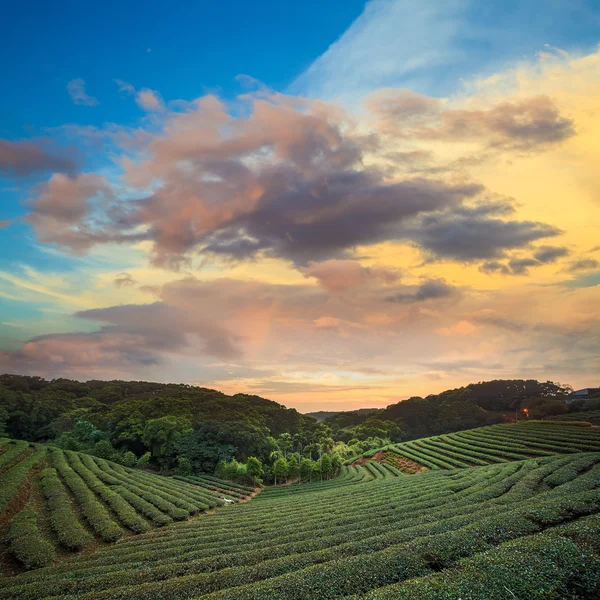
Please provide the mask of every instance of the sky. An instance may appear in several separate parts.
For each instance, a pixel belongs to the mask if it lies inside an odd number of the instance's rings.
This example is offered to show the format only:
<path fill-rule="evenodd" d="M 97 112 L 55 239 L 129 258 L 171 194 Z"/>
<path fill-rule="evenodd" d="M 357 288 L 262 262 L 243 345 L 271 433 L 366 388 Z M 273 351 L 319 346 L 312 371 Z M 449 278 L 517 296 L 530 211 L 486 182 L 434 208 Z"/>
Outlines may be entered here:
<path fill-rule="evenodd" d="M 1 9 L 0 180 L 0 372 L 80 379 L 128 379 L 191 383 L 221 390 L 256 394 L 304 411 L 382 407 L 403 399 L 489 379 L 532 378 L 583 387 L 600 385 L 600 11 L 599 0 L 508 0 L 496 4 L 477 0 L 410 0 L 190 3 L 128 2 L 14 3 Z"/>

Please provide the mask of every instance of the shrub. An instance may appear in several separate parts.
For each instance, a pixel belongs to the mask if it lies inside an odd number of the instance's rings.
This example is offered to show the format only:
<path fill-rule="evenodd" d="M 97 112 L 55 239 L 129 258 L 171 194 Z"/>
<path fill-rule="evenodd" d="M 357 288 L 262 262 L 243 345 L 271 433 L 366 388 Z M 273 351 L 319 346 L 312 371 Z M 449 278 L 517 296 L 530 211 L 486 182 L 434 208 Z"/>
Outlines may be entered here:
<path fill-rule="evenodd" d="M 70 550 L 79 550 L 94 539 L 80 523 L 69 496 L 63 484 L 58 477 L 55 468 L 46 468 L 40 474 L 41 489 L 45 498 L 51 524 L 61 544 Z"/>
<path fill-rule="evenodd" d="M 79 474 L 76 473 L 67 463 L 64 455 L 61 450 L 55 449 L 51 455 L 53 464 L 62 477 L 66 484 L 71 490 L 84 516 L 92 528 L 104 541 L 113 542 L 117 540 L 121 537 L 123 532 L 121 528 L 113 521 L 105 507 L 96 499 L 95 495 L 89 488 Z"/>
<path fill-rule="evenodd" d="M 26 569 L 33 569 L 42 567 L 54 560 L 55 556 L 55 551 L 53 546 L 50 541 L 43 536 L 38 527 L 37 522 L 37 516 L 35 512 L 29 510 L 25 510 L 16 515 L 11 522 L 6 540 L 8 542 L 10 550 Z"/>

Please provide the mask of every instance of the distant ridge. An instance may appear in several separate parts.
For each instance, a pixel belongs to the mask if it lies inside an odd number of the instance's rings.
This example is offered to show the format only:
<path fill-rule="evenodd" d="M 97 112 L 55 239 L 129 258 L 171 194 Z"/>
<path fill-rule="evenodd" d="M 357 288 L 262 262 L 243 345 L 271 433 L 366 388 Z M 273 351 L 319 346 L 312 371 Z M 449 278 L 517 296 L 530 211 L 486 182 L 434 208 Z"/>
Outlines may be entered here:
<path fill-rule="evenodd" d="M 344 413 L 368 414 L 369 413 L 375 412 L 382 409 L 372 408 L 360 408 L 360 409 L 349 411 L 320 411 L 305 413 L 304 414 L 315 419 L 320 423 L 331 417 Z"/>

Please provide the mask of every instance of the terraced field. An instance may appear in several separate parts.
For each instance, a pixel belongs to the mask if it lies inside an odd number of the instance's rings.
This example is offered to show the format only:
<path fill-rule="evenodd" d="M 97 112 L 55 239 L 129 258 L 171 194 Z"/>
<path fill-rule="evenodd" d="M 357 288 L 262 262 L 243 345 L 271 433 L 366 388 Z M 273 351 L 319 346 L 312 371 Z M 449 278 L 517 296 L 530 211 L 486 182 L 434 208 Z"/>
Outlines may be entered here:
<path fill-rule="evenodd" d="M 212 600 L 408 599 L 413 600 L 588 599 L 597 598 L 600 590 L 600 452 L 583 451 L 546 454 L 528 458 L 496 457 L 503 460 L 467 468 L 434 468 L 408 476 L 392 466 L 371 462 L 344 466 L 339 477 L 331 481 L 268 488 L 251 501 L 136 536 L 121 539 L 117 544 L 101 546 L 96 552 L 79 554 L 36 570 L 0 579 L 0 599 L 74 598 L 97 599 L 204 598 Z M 579 427 L 564 425 L 562 434 L 579 438 Z"/>
<path fill-rule="evenodd" d="M 552 421 L 533 421 L 515 425 L 495 425 L 438 436 L 387 446 L 379 450 L 371 451 L 363 455 L 363 460 L 372 458 L 381 463 L 394 465 L 405 473 L 416 472 L 423 468 L 434 470 L 472 467 L 562 453 L 570 453 L 600 451 L 600 428 Z"/>
<path fill-rule="evenodd" d="M 590 422 L 594 425 L 600 425 L 600 410 L 588 410 L 590 411 L 585 411 L 573 413 L 569 413 L 564 415 L 553 417 L 553 420 L 560 421 L 573 421 Z"/>
<path fill-rule="evenodd" d="M 1 439 L 0 444 L 0 525 L 4 530 L 6 548 L 26 568 L 36 568 L 48 564 L 68 551 L 77 551 L 101 541 L 111 542 L 173 523 L 224 504 L 226 498 L 236 502 L 250 497 L 256 490 L 209 477 L 185 481 L 180 481 L 125 467 L 91 456 L 26 442 Z"/>

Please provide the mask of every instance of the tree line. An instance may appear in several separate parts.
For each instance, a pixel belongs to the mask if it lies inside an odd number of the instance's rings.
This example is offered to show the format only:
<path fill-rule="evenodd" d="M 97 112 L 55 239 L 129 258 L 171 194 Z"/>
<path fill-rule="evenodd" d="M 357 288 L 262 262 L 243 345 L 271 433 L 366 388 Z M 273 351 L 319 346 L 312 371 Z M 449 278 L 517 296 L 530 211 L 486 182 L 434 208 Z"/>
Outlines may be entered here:
<path fill-rule="evenodd" d="M 17 439 L 49 442 L 63 449 L 82 451 L 129 466 L 149 468 L 186 475 L 203 472 L 218 473 L 238 482 L 267 483 L 329 479 L 345 460 L 388 444 L 506 421 L 514 410 L 527 405 L 533 418 L 567 412 L 564 400 L 570 389 L 559 384 L 529 380 L 500 380 L 474 384 L 423 398 L 416 397 L 379 409 L 335 413 L 322 422 L 259 396 L 244 394 L 227 395 L 215 390 L 183 384 L 166 384 L 138 381 L 76 381 L 4 374 L 0 376 L 0 434 Z"/>

